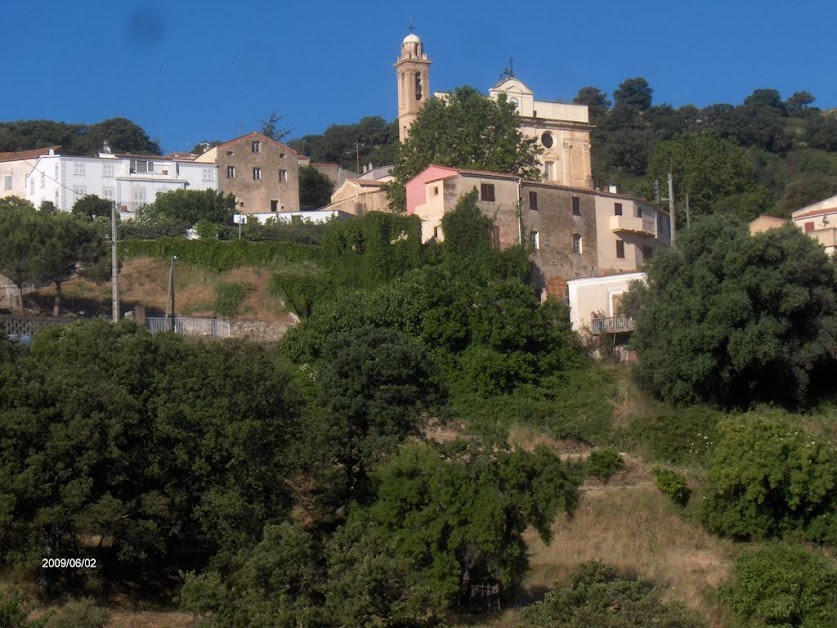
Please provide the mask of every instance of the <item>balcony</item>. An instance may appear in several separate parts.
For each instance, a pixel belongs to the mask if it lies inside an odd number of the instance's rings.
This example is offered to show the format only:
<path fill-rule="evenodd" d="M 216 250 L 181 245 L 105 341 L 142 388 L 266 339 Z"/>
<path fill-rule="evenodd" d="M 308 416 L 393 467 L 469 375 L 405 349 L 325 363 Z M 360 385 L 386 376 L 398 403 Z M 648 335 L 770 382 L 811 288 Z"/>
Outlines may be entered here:
<path fill-rule="evenodd" d="M 596 335 L 604 333 L 625 333 L 634 331 L 635 323 L 633 317 L 621 316 L 602 318 L 593 318 L 591 321 L 591 330 L 592 334 Z"/>
<path fill-rule="evenodd" d="M 610 228 L 613 233 L 630 233 L 643 236 L 652 237 L 656 236 L 655 221 L 639 217 L 614 215 L 610 217 Z"/>

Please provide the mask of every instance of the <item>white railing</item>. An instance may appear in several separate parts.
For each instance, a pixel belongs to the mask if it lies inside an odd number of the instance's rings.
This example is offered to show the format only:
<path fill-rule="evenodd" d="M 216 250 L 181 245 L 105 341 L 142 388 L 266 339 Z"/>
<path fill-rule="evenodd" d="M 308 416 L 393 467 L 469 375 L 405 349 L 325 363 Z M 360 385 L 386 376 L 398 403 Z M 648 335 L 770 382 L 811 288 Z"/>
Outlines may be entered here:
<path fill-rule="evenodd" d="M 231 327 L 229 322 L 217 319 L 176 317 L 172 320 L 164 317 L 146 317 L 145 322 L 146 328 L 152 333 L 171 331 L 181 335 L 190 335 L 220 337 L 226 338 L 231 336 Z"/>
<path fill-rule="evenodd" d="M 598 318 L 591 319 L 591 330 L 593 334 L 610 333 L 617 333 L 633 331 L 634 327 L 634 318 L 625 316 L 616 316 L 618 317 Z"/>

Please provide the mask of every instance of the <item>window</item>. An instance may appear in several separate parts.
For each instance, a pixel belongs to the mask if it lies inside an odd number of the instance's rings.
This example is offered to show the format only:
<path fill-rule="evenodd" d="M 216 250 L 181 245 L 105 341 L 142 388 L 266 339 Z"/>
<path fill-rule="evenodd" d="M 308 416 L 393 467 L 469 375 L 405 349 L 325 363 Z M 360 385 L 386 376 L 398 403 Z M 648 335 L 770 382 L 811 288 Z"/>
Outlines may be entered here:
<path fill-rule="evenodd" d="M 145 204 L 145 190 L 141 189 L 134 189 L 132 196 L 133 200 L 132 205 L 132 209 L 135 210 Z"/>
<path fill-rule="evenodd" d="M 480 189 L 480 200 L 493 202 L 495 199 L 495 190 L 493 184 L 488 184 L 482 183 Z"/>
<path fill-rule="evenodd" d="M 532 210 L 538 210 L 538 201 L 537 192 L 529 191 L 528 196 L 529 194 L 529 208 Z"/>
<path fill-rule="evenodd" d="M 624 241 L 620 240 L 616 240 L 616 257 L 619 259 L 625 259 L 625 252 Z"/>
<path fill-rule="evenodd" d="M 4 189 L 7 190 L 11 190 L 12 188 L 13 181 L 12 179 L 12 175 L 5 175 L 4 178 Z"/>
<path fill-rule="evenodd" d="M 809 222 L 804 223 L 804 231 L 807 235 L 808 234 L 812 233 L 815 229 L 815 224 L 813 221 Z"/>
<path fill-rule="evenodd" d="M 279 153 L 279 158 L 282 159 L 284 159 L 286 157 L 286 153 L 282 152 Z"/>
<path fill-rule="evenodd" d="M 45 187 L 46 177 L 45 172 L 41 171 L 40 174 L 40 188 L 44 188 Z"/>
<path fill-rule="evenodd" d="M 644 245 L 641 248 L 642 253 L 644 261 L 647 261 L 651 259 L 653 255 L 653 250 L 650 246 Z"/>
<path fill-rule="evenodd" d="M 34 194 L 35 190 L 35 183 L 34 176 L 32 176 L 31 178 L 30 176 L 29 184 L 30 194 Z"/>
<path fill-rule="evenodd" d="M 259 181 L 257 180 L 261 180 L 261 168 L 259 167 L 254 167 L 253 170 L 253 179 Z"/>
<path fill-rule="evenodd" d="M 614 208 L 614 215 L 618 216 L 622 216 L 623 214 L 623 208 L 622 203 L 615 203 Z"/>
<path fill-rule="evenodd" d="M 84 176 L 85 172 L 85 164 L 82 162 L 74 162 L 73 167 L 73 174 L 76 176 Z"/>
<path fill-rule="evenodd" d="M 229 179 L 234 179 L 235 177 L 235 166 L 229 165 L 228 165 L 226 169 L 227 177 Z"/>
<path fill-rule="evenodd" d="M 86 187 L 84 186 L 74 186 L 73 191 L 76 196 L 80 198 L 86 195 Z"/>
<path fill-rule="evenodd" d="M 573 254 L 582 254 L 582 236 L 579 234 L 573 234 Z"/>
<path fill-rule="evenodd" d="M 202 182 L 214 182 L 213 170 L 210 168 L 202 169 Z"/>
<path fill-rule="evenodd" d="M 287 169 L 280 169 L 279 172 L 279 181 L 284 183 L 288 181 Z"/>
<path fill-rule="evenodd" d="M 138 160 L 132 160 L 130 163 L 130 168 L 131 172 L 143 174 L 148 173 L 154 173 L 154 161 Z"/>
<path fill-rule="evenodd" d="M 572 196 L 572 215 L 577 216 L 581 216 L 580 205 L 580 198 L 576 196 Z"/>
<path fill-rule="evenodd" d="M 437 185 L 433 187 L 433 194 L 434 196 L 439 194 L 439 186 Z"/>
<path fill-rule="evenodd" d="M 547 161 L 544 163 L 545 175 L 545 180 L 553 180 L 554 161 Z"/>
<path fill-rule="evenodd" d="M 541 137 L 541 142 L 545 148 L 551 148 L 554 142 L 551 133 L 547 132 L 544 132 Z"/>
<path fill-rule="evenodd" d="M 260 141 L 254 141 L 251 143 L 251 147 L 252 153 L 257 154 L 261 152 L 260 149 Z"/>
<path fill-rule="evenodd" d="M 114 200 L 114 188 L 108 187 L 102 187 L 102 198 L 111 202 L 115 201 Z"/>
<path fill-rule="evenodd" d="M 270 211 L 273 212 L 277 212 L 278 210 L 278 200 L 271 200 L 270 203 Z"/>
<path fill-rule="evenodd" d="M 234 155 L 236 153 L 232 150 L 227 150 L 226 153 L 227 156 L 230 157 Z"/>
<path fill-rule="evenodd" d="M 539 232 L 533 230 L 530 234 L 530 242 L 533 248 L 537 250 L 540 248 L 539 245 Z"/>
<path fill-rule="evenodd" d="M 102 169 L 102 174 L 103 178 L 112 178 L 113 176 L 113 164 L 103 164 Z"/>
<path fill-rule="evenodd" d="M 643 214 L 642 209 L 638 204 L 636 207 L 636 217 L 641 218 L 642 218 Z"/>

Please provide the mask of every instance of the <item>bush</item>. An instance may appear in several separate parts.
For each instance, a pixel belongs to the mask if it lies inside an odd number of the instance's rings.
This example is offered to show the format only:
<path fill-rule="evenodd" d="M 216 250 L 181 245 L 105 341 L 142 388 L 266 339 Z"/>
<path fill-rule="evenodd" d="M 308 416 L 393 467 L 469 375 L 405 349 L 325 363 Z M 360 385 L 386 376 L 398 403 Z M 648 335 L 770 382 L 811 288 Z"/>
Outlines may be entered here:
<path fill-rule="evenodd" d="M 703 502 L 701 515 L 706 526 L 713 531 L 739 539 L 760 539 L 788 534 L 800 535 L 817 542 L 837 540 L 837 451 L 791 423 L 787 416 L 745 415 L 722 421 L 719 427 L 720 436 L 705 483 L 706 498 Z"/>
<path fill-rule="evenodd" d="M 778 626 L 831 627 L 837 622 L 837 604 L 834 599 L 837 588 L 837 570 L 831 562 L 804 549 L 777 545 L 769 545 L 744 552 L 735 560 L 732 569 L 732 579 L 721 588 L 721 599 L 727 602 L 743 620 L 751 624 Z"/>
<path fill-rule="evenodd" d="M 569 585 L 556 583 L 556 588 L 547 594 L 543 600 L 524 611 L 524 625 L 533 628 L 549 628 L 556 626 L 571 628 L 622 628 L 654 626 L 661 628 L 695 628 L 706 625 L 695 613 L 679 604 L 665 604 L 662 600 L 662 591 L 651 582 L 638 579 L 630 574 L 620 574 L 613 566 L 595 561 L 580 565 L 571 576 Z"/>
<path fill-rule="evenodd" d="M 90 598 L 82 598 L 67 603 L 47 619 L 44 628 L 103 628 L 107 623 L 111 614 L 105 609 L 101 608 Z"/>
<path fill-rule="evenodd" d="M 671 470 L 658 467 L 652 467 L 652 473 L 655 478 L 657 487 L 660 491 L 671 499 L 676 504 L 680 506 L 685 506 L 688 502 L 691 495 L 691 491 L 688 487 L 685 477 Z"/>
<path fill-rule="evenodd" d="M 624 467 L 624 462 L 618 451 L 612 447 L 608 447 L 602 449 L 594 450 L 590 455 L 587 462 L 587 468 L 588 474 L 606 483 L 612 477 Z"/>
<path fill-rule="evenodd" d="M 16 592 L 10 593 L 3 593 L 0 599 L 0 628 L 17 628 L 25 625 L 27 614 L 22 596 Z"/>
<path fill-rule="evenodd" d="M 642 417 L 635 420 L 621 434 L 620 440 L 623 448 L 632 451 L 637 449 L 647 456 L 657 461 L 669 464 L 678 465 L 688 462 L 703 463 L 712 450 L 717 438 L 717 424 L 724 413 L 705 406 L 696 406 L 679 409 L 675 411 L 661 404 Z"/>

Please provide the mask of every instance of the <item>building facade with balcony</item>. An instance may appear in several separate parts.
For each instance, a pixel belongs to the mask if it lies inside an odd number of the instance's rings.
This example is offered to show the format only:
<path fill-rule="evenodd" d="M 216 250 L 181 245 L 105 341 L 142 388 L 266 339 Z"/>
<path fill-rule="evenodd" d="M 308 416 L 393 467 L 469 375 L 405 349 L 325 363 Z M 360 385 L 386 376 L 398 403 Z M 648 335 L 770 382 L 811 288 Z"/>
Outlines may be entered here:
<path fill-rule="evenodd" d="M 597 220 L 597 263 L 599 274 L 609 274 L 637 270 L 659 250 L 670 246 L 671 236 L 669 213 L 659 207 L 645 200 L 630 196 L 611 193 L 598 192 L 594 194 Z"/>
<path fill-rule="evenodd" d="M 97 157 L 84 157 L 64 156 L 52 154 L 40 156 L 26 178 L 26 198 L 38 208 L 43 201 L 52 202 L 59 211 L 70 211 L 77 200 L 86 195 L 93 195 L 114 202 L 119 210 L 129 216 L 144 204 L 153 202 L 158 194 L 179 189 L 218 190 L 217 168 L 212 164 L 198 164 L 191 160 L 167 156 L 115 154 L 104 152 Z"/>

